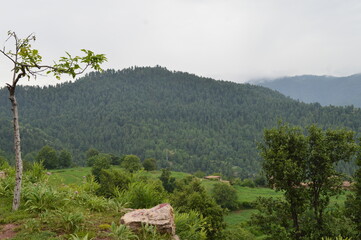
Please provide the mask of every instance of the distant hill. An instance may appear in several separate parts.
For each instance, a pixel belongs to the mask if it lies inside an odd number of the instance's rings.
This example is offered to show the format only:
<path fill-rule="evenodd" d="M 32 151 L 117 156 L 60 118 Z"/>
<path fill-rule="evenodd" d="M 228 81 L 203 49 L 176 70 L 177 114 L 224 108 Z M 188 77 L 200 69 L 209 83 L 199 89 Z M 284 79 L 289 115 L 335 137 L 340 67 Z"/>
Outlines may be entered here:
<path fill-rule="evenodd" d="M 304 126 L 313 123 L 326 127 L 346 127 L 361 132 L 361 110 L 351 107 L 322 107 L 318 104 L 306 104 L 291 99 L 277 92 L 264 87 L 213 80 L 182 72 L 173 72 L 161 67 L 136 67 L 119 71 L 109 70 L 102 73 L 91 73 L 72 83 L 67 83 L 49 87 L 19 87 L 17 93 L 20 111 L 24 156 L 39 149 L 45 143 L 58 148 L 66 148 L 73 152 L 79 165 L 84 163 L 83 153 L 90 147 L 94 147 L 101 151 L 117 155 L 128 154 L 136 154 L 143 159 L 153 157 L 157 159 L 159 167 L 188 172 L 202 170 L 208 173 L 221 172 L 226 175 L 245 177 L 251 176 L 260 170 L 260 158 L 256 147 L 261 138 L 264 128 L 274 127 L 280 119 L 290 123 Z M 12 143 L 11 124 L 0 124 L 0 133 L 7 133 L 0 136 L 0 150 L 10 153 Z M 11 120 L 10 106 L 7 89 L 0 89 L 0 119 L 4 122 Z M 343 170 L 347 172 L 353 170 L 348 165 L 342 165 Z"/>
<path fill-rule="evenodd" d="M 290 77 L 286 77 L 273 80 L 256 83 L 255 84 L 276 90 L 285 95 L 298 100 L 308 103 L 317 102 L 324 106 L 332 105 L 337 106 L 344 106 L 353 105 L 361 108 L 361 74 L 344 77 L 318 76 L 308 75 Z"/>

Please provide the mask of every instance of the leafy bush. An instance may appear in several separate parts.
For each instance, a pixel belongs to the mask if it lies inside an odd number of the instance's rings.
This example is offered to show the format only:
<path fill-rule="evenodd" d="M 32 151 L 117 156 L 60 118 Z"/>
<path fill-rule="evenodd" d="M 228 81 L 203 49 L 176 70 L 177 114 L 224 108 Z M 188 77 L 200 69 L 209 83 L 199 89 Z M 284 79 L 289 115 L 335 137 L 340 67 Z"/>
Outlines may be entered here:
<path fill-rule="evenodd" d="M 226 229 L 223 233 L 223 239 L 226 240 L 253 240 L 257 238 L 252 234 L 245 229 L 239 226 L 229 229 Z"/>
<path fill-rule="evenodd" d="M 209 196 L 199 180 L 190 178 L 186 178 L 179 182 L 179 186 L 176 190 L 171 197 L 171 201 L 172 205 L 178 209 L 181 213 L 188 212 L 193 210 L 201 214 L 205 219 L 206 224 L 205 229 L 208 239 L 220 239 L 220 235 L 225 226 L 223 219 L 223 214 L 224 212 L 220 206 L 216 203 L 214 199 Z"/>
<path fill-rule="evenodd" d="M 177 235 L 182 239 L 193 240 L 205 240 L 206 238 L 206 233 L 204 228 L 205 222 L 204 218 L 197 212 L 192 210 L 186 213 L 176 213 L 175 216 L 175 223 L 177 231 Z"/>
<path fill-rule="evenodd" d="M 10 198 L 13 194 L 13 192 L 15 185 L 15 181 L 14 177 L 7 176 L 5 179 L 0 179 L 0 197 Z"/>
<path fill-rule="evenodd" d="M 61 221 L 61 226 L 65 231 L 70 232 L 74 232 L 80 228 L 82 223 L 85 221 L 84 215 L 80 212 L 59 212 L 58 216 L 60 217 Z"/>
<path fill-rule="evenodd" d="M 94 176 L 89 174 L 89 176 L 88 174 L 80 187 L 81 192 L 82 191 L 85 191 L 86 193 L 95 194 L 100 187 L 100 184 L 95 181 L 95 177 Z"/>
<path fill-rule="evenodd" d="M 204 178 L 206 175 L 206 173 L 202 171 L 198 170 L 199 171 L 196 171 L 193 175 L 199 178 Z"/>
<path fill-rule="evenodd" d="M 41 230 L 41 223 L 36 219 L 32 218 L 32 219 L 27 220 L 25 224 L 23 225 L 24 229 L 30 232 L 40 232 Z"/>
<path fill-rule="evenodd" d="M 142 165 L 139 157 L 135 155 L 125 155 L 122 160 L 121 167 L 126 169 L 128 171 L 132 173 L 138 171 L 142 168 Z"/>
<path fill-rule="evenodd" d="M 91 195 L 89 195 L 85 203 L 85 206 L 92 211 L 99 212 L 103 212 L 109 210 L 110 205 L 109 204 L 109 200 L 105 199 L 104 197 L 100 197 Z"/>
<path fill-rule="evenodd" d="M 107 197 L 111 197 L 115 196 L 115 189 L 119 189 L 122 190 L 127 188 L 129 183 L 131 182 L 131 177 L 129 173 L 122 169 L 103 169 L 100 173 L 99 179 L 100 187 L 97 191 L 97 194 L 100 195 Z"/>
<path fill-rule="evenodd" d="M 156 159 L 152 158 L 148 158 L 144 160 L 143 165 L 144 169 L 147 171 L 152 171 L 157 169 Z"/>
<path fill-rule="evenodd" d="M 128 202 L 131 208 L 149 208 L 161 203 L 164 199 L 165 194 L 164 193 L 164 189 L 159 187 L 161 183 L 153 182 L 146 182 L 141 181 L 137 182 L 133 182 L 128 185 L 128 189 L 121 192 L 115 198 L 124 202 Z"/>
<path fill-rule="evenodd" d="M 176 179 L 173 177 L 171 177 L 171 171 L 170 173 L 169 169 L 162 169 L 162 173 L 160 177 L 159 178 L 161 181 L 163 186 L 166 191 L 172 193 L 174 190 L 176 186 Z"/>
<path fill-rule="evenodd" d="M 242 180 L 238 178 L 237 178 L 232 181 L 232 185 L 237 185 L 243 187 L 248 187 L 252 188 L 256 187 L 256 183 L 251 179 L 246 179 Z"/>
<path fill-rule="evenodd" d="M 39 151 L 36 157 L 36 159 L 38 162 L 42 162 L 45 168 L 48 169 L 54 169 L 58 167 L 59 166 L 57 153 L 56 150 L 51 147 L 46 145 Z"/>
<path fill-rule="evenodd" d="M 251 209 L 255 208 L 255 204 L 256 205 L 254 202 L 244 201 L 240 203 L 240 207 L 243 209 Z"/>
<path fill-rule="evenodd" d="M 34 162 L 29 170 L 25 173 L 25 177 L 26 181 L 28 181 L 32 183 L 40 182 L 44 182 L 47 177 L 44 166 L 42 161 L 40 162 Z"/>
<path fill-rule="evenodd" d="M 119 226 L 112 222 L 109 236 L 116 240 L 124 240 L 139 239 L 137 235 L 132 232 L 127 226 L 121 224 Z"/>
<path fill-rule="evenodd" d="M 230 210 L 234 210 L 239 208 L 239 204 L 237 195 L 237 191 L 231 186 L 227 184 L 223 183 L 219 183 L 215 184 L 212 190 L 212 196 L 216 201 L 222 208 L 226 208 Z"/>
<path fill-rule="evenodd" d="M 139 239 L 142 240 L 146 240 L 150 239 L 155 240 L 167 240 L 169 239 L 168 235 L 170 234 L 164 234 L 162 235 L 158 232 L 156 227 L 151 225 L 146 224 L 141 226 L 143 227 L 140 229 L 139 236 L 140 236 Z"/>
<path fill-rule="evenodd" d="M 35 212 L 39 213 L 45 211 L 58 209 L 66 205 L 69 201 L 69 200 L 64 192 L 60 192 L 49 186 L 41 184 L 35 185 L 31 184 L 23 188 L 23 198 L 24 196 L 26 210 L 30 212 Z"/>
<path fill-rule="evenodd" d="M 95 180 L 99 182 L 100 180 L 100 175 L 102 170 L 105 169 L 109 169 L 110 167 L 111 159 L 109 155 L 107 154 L 100 154 L 93 157 L 91 158 L 95 158 L 94 161 L 94 163 L 91 171 L 95 178 Z"/>
<path fill-rule="evenodd" d="M 120 198 L 113 198 L 115 199 L 110 199 L 108 203 L 109 204 L 109 208 L 113 210 L 112 211 L 119 213 L 123 213 L 125 209 L 129 206 L 129 203 L 124 200 Z M 118 196 L 121 194 L 116 195 Z"/>

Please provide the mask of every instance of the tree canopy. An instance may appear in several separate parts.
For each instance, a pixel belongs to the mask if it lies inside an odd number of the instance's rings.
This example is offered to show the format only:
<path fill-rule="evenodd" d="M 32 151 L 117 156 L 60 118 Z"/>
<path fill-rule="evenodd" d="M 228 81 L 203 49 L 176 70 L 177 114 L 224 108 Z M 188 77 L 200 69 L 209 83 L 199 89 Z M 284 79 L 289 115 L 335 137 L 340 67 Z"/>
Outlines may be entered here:
<path fill-rule="evenodd" d="M 291 99 L 264 87 L 213 80 L 182 72 L 173 72 L 160 67 L 135 67 L 118 71 L 108 70 L 101 73 L 90 73 L 74 82 L 45 87 L 18 87 L 18 100 L 23 106 L 20 110 L 23 125 L 23 150 L 25 154 L 34 151 L 39 151 L 44 145 L 48 144 L 57 149 L 68 149 L 74 157 L 75 164 L 85 165 L 86 158 L 83 153 L 91 147 L 100 151 L 120 156 L 131 154 L 138 155 L 141 159 L 152 158 L 157 159 L 158 168 L 167 168 L 178 171 L 193 172 L 199 170 L 206 173 L 219 172 L 226 176 L 246 178 L 255 176 L 261 168 L 261 160 L 256 149 L 256 143 L 261 140 L 263 129 L 276 126 L 279 118 L 294 125 L 306 126 L 315 123 L 324 128 L 346 127 L 357 132 L 361 131 L 361 110 L 353 107 L 322 107 L 318 104 L 306 104 Z M 9 104 L 4 89 L 0 89 L 0 132 L 4 138 L 0 138 L 0 148 L 8 153 L 12 151 L 10 123 L 5 119 L 9 119 Z M 351 175 L 356 166 L 351 164 L 340 163 L 337 168 Z"/>

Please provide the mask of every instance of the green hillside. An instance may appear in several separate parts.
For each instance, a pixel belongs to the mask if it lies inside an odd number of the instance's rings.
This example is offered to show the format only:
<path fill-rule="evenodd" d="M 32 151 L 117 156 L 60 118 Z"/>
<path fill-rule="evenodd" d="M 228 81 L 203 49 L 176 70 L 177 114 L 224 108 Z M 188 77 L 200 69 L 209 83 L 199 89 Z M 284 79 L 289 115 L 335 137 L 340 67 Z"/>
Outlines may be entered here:
<path fill-rule="evenodd" d="M 260 168 L 260 159 L 257 152 L 256 146 L 262 135 L 263 129 L 273 127 L 280 120 L 303 126 L 315 123 L 325 127 L 347 127 L 359 132 L 361 128 L 361 110 L 351 107 L 322 107 L 318 104 L 307 104 L 298 102 L 272 90 L 263 87 L 215 80 L 181 72 L 173 72 L 161 67 L 136 67 L 119 71 L 109 70 L 102 73 L 91 73 L 72 83 L 67 83 L 49 87 L 18 87 L 17 93 L 20 110 L 20 120 L 23 127 L 22 131 L 24 155 L 37 150 L 46 143 L 58 149 L 63 148 L 69 149 L 74 155 L 77 164 L 84 164 L 84 152 L 92 146 L 102 152 L 111 153 L 119 156 L 125 154 L 136 154 L 143 159 L 153 157 L 157 159 L 159 168 L 167 167 L 173 170 L 188 172 L 200 170 L 210 173 L 221 172 L 225 175 L 248 177 L 257 173 Z M 0 139 L 0 148 L 7 153 L 11 153 L 11 124 L 0 124 L 0 133 L 4 133 Z M 7 89 L 1 89 L 0 94 L 0 119 L 7 122 L 11 119 L 10 104 L 7 98 Z M 25 133 L 25 129 L 37 130 L 40 134 L 30 135 Z M 344 171 L 351 172 L 352 166 L 342 165 Z"/>

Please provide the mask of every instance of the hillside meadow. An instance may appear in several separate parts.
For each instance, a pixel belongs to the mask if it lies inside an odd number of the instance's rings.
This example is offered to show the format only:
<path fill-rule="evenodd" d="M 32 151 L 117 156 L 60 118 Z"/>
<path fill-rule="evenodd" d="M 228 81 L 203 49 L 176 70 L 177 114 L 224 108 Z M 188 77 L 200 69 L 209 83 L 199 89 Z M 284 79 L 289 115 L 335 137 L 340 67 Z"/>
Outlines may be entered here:
<path fill-rule="evenodd" d="M 84 180 L 85 176 L 91 173 L 91 167 L 77 167 L 73 168 L 57 170 L 51 170 L 52 176 L 51 174 L 50 181 L 65 184 L 81 184 Z M 237 192 L 238 201 L 242 203 L 251 203 L 257 200 L 258 197 L 263 197 L 267 198 L 271 197 L 276 198 L 282 198 L 283 194 L 274 190 L 269 188 L 259 187 L 254 188 L 246 187 L 234 186 Z M 225 220 L 228 225 L 232 226 L 246 221 L 250 219 L 252 214 L 258 211 L 258 210 L 252 208 L 248 209 L 245 209 L 229 212 L 229 214 L 225 216 Z M 218 181 L 207 180 L 205 179 L 201 179 L 202 183 L 202 186 L 204 186 L 208 193 L 211 193 L 213 187 Z M 344 193 L 339 196 L 331 199 L 331 205 L 338 204 L 342 204 L 346 199 L 346 193 Z M 145 171 L 141 173 L 145 176 L 156 179 L 160 177 L 162 171 L 151 171 L 149 172 Z M 171 171 L 171 176 L 177 179 L 181 179 L 191 175 L 192 174 L 181 172 Z"/>
<path fill-rule="evenodd" d="M 23 191 L 23 200 L 21 209 L 16 212 L 11 212 L 11 200 L 12 178 L 5 179 L 0 181 L 0 239 L 6 226 L 11 226 L 12 239 L 31 239 L 35 240 L 50 239 L 114 239 L 108 237 L 119 228 L 119 220 L 123 210 L 126 206 L 124 202 L 113 199 L 108 199 L 91 194 L 96 184 L 88 179 L 91 172 L 91 167 L 77 167 L 68 169 L 52 170 L 48 174 L 44 174 L 40 179 L 34 179 L 34 172 L 27 173 L 25 177 L 26 181 Z M 252 204 L 259 197 L 283 198 L 282 193 L 268 188 L 255 188 L 234 186 L 237 193 L 237 199 L 242 204 L 239 210 L 228 212 L 224 217 L 227 232 L 237 231 L 240 227 L 253 233 L 252 239 L 262 239 L 266 236 L 261 234 L 247 224 L 253 214 L 258 212 Z M 140 179 L 145 178 L 155 182 L 161 175 L 161 171 L 141 171 L 135 174 Z M 201 184 L 210 195 L 217 181 L 201 179 Z M 192 174 L 171 171 L 171 176 L 178 180 L 185 179 Z M 347 199 L 344 194 L 332 199 L 331 207 L 337 204 L 341 205 Z M 140 239 L 152 239 L 146 231 Z M 184 228 L 181 221 L 178 225 L 180 229 Z M 183 215 L 176 214 L 176 219 Z M 153 239 L 168 239 L 163 237 Z"/>

